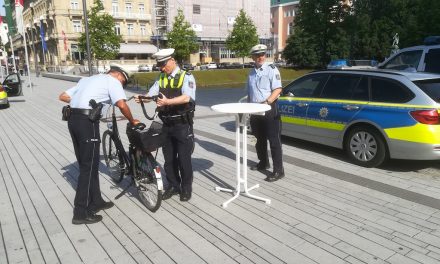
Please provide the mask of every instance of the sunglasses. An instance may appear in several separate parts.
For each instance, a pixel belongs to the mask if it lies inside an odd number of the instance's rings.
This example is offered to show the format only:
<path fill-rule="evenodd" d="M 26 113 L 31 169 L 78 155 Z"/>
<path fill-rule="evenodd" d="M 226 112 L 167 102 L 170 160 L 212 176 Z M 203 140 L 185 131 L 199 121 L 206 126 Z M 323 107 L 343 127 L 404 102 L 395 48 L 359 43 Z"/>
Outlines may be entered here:
<path fill-rule="evenodd" d="M 165 67 L 165 66 L 169 60 L 164 60 L 166 61 L 159 62 L 157 63 L 157 67 L 162 68 L 160 67 Z"/>

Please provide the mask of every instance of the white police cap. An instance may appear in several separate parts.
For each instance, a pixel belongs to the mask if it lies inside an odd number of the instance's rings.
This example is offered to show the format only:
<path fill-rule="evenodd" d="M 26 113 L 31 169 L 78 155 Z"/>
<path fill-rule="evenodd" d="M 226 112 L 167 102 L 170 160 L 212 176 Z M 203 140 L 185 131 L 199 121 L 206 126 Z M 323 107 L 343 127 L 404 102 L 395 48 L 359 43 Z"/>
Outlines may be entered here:
<path fill-rule="evenodd" d="M 258 44 L 254 46 L 251 49 L 250 54 L 253 55 L 257 54 L 266 53 L 267 49 L 267 46 L 263 44 Z"/>
<path fill-rule="evenodd" d="M 115 70 L 121 72 L 124 76 L 127 82 L 128 82 L 129 78 L 133 76 L 134 73 L 131 71 L 127 69 L 128 68 L 124 66 L 119 64 L 113 63 L 111 63 L 110 66 L 110 70 Z"/>
<path fill-rule="evenodd" d="M 153 58 L 155 58 L 157 62 L 162 62 L 167 60 L 171 58 L 174 53 L 175 49 L 171 48 L 166 48 L 168 49 L 162 49 L 157 52 L 154 55 L 153 53 Z"/>

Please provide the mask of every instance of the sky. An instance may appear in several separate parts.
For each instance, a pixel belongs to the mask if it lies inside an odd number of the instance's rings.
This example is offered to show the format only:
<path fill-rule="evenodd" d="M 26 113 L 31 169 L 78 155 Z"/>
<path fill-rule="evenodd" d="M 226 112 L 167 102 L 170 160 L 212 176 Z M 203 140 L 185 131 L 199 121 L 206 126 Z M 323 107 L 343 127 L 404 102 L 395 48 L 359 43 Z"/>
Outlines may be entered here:
<path fill-rule="evenodd" d="M 3 5 L 4 5 L 4 0 L 0 0 L 0 16 L 5 16 L 5 13 Z"/>

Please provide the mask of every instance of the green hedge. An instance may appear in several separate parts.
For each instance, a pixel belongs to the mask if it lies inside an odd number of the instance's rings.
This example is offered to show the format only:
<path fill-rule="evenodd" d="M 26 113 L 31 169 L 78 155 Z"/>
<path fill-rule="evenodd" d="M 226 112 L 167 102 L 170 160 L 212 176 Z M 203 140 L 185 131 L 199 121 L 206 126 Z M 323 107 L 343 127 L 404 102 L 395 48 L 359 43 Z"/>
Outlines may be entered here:
<path fill-rule="evenodd" d="M 241 88 L 245 85 L 248 74 L 251 69 L 245 68 L 247 69 L 224 69 L 214 70 L 194 71 L 190 71 L 194 76 L 196 80 L 197 88 L 211 88 L 237 87 Z M 147 73 L 136 73 L 134 77 L 135 81 L 134 86 L 141 89 L 145 89 L 150 87 L 155 81 L 159 74 L 159 72 L 149 72 Z M 301 76 L 311 71 L 312 70 L 301 70 L 289 69 L 281 68 L 280 71 L 282 80 L 284 85 Z"/>

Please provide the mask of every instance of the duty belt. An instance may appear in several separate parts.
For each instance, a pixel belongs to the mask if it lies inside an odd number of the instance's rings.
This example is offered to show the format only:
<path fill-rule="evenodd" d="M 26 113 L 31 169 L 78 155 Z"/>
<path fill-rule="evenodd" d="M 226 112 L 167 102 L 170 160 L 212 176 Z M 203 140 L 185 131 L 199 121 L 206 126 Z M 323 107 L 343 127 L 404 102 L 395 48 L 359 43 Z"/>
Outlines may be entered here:
<path fill-rule="evenodd" d="M 165 123 L 163 124 L 170 125 L 183 124 L 188 123 L 188 119 L 187 119 L 186 115 L 173 115 L 171 116 L 160 116 L 161 120 Z"/>
<path fill-rule="evenodd" d="M 92 109 L 87 109 L 75 108 L 71 108 L 71 114 L 78 114 L 89 115 L 91 110 Z"/>

